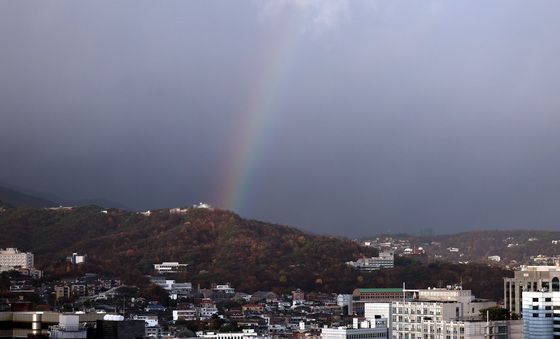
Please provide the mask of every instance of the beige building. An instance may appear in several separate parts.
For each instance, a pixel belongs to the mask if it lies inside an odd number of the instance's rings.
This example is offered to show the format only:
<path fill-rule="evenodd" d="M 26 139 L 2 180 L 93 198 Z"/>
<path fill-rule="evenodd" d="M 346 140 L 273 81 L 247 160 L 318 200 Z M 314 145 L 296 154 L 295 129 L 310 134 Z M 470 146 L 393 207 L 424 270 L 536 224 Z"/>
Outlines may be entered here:
<path fill-rule="evenodd" d="M 72 295 L 72 291 L 71 287 L 67 285 L 62 285 L 64 286 L 55 286 L 54 290 L 55 292 L 56 299 L 70 299 Z"/>
<path fill-rule="evenodd" d="M 520 314 L 522 313 L 522 294 L 526 291 L 536 292 L 543 291 L 560 291 L 560 266 L 525 266 L 520 270 L 514 272 L 514 278 L 504 278 L 504 307 L 513 313 Z"/>

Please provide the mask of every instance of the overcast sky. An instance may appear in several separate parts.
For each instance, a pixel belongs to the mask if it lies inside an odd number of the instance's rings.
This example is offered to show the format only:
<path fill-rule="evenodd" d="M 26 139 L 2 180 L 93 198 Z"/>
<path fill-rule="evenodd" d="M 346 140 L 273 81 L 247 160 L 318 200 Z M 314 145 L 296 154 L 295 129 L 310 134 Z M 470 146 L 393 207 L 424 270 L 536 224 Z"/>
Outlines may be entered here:
<path fill-rule="evenodd" d="M 558 1 L 376 1 L 372 0 L 170 1 L 41 1 L 6 0 L 0 2 L 0 184 L 33 192 L 46 192 L 67 199 L 108 199 L 138 210 L 182 206 L 204 201 L 223 208 L 232 208 L 242 216 L 291 225 L 316 232 L 352 236 L 429 228 L 439 233 L 478 229 L 515 228 L 556 228 L 560 220 L 560 26 Z"/>

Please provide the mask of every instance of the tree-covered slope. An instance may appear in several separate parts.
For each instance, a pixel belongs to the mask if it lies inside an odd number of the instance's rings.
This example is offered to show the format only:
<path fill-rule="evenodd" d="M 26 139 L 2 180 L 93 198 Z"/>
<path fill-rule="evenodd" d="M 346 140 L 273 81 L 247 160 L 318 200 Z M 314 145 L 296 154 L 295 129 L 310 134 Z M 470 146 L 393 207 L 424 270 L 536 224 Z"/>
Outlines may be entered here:
<path fill-rule="evenodd" d="M 471 288 L 479 297 L 501 298 L 502 277 L 510 273 L 500 269 L 479 265 L 425 264 L 399 259 L 395 269 L 363 274 L 344 263 L 361 257 L 374 255 L 374 249 L 360 246 L 354 242 L 336 237 L 314 235 L 291 227 L 244 219 L 228 211 L 192 208 L 184 214 L 172 214 L 167 210 L 153 211 L 150 216 L 119 210 L 109 210 L 106 214 L 99 207 L 91 206 L 64 210 L 55 210 L 24 208 L 9 208 L 0 213 L 0 247 L 15 247 L 35 253 L 37 267 L 62 275 L 70 273 L 71 268 L 64 259 L 73 252 L 88 255 L 89 263 L 80 270 L 104 272 L 132 281 L 152 272 L 152 264 L 164 261 L 177 261 L 189 264 L 188 269 L 180 278 L 207 286 L 212 282 L 229 282 L 242 291 L 270 290 L 283 291 L 293 288 L 329 292 L 350 293 L 355 287 L 400 287 L 404 281 L 410 288 L 421 288 L 451 284 L 463 281 L 465 288 Z"/>

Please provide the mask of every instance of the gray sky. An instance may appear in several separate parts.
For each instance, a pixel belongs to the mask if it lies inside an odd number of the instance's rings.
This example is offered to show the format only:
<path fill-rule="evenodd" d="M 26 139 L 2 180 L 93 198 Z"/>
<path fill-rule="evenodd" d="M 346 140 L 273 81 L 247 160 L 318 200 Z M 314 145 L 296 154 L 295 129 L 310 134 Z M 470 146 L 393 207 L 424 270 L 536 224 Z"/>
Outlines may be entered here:
<path fill-rule="evenodd" d="M 68 199 L 105 198 L 138 209 L 169 207 L 206 201 L 219 207 L 234 209 L 243 216 L 292 225 L 315 232 L 354 235 L 433 228 L 437 232 L 495 228 L 556 228 L 560 219 L 560 94 L 559 1 L 378 1 L 354 0 L 190 1 L 0 1 L 0 182 L 8 186 L 49 193 Z"/>

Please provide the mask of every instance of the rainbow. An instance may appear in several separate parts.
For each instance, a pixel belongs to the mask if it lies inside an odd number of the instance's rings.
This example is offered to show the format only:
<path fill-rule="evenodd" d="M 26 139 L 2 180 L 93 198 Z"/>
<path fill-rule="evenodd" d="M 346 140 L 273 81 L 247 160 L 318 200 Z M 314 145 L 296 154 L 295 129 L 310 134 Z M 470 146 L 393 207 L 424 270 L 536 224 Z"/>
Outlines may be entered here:
<path fill-rule="evenodd" d="M 255 69 L 255 77 L 251 83 L 248 97 L 245 102 L 237 132 L 232 144 L 232 148 L 226 168 L 225 182 L 221 183 L 218 192 L 218 206 L 239 213 L 243 213 L 248 194 L 252 185 L 252 179 L 255 175 L 259 160 L 267 143 L 266 138 L 269 130 L 273 128 L 275 100 L 279 89 L 284 81 L 286 71 L 290 64 L 297 40 L 298 32 L 294 29 L 298 26 L 286 23 L 283 28 L 277 29 L 278 33 L 269 38 L 270 43 L 261 48 L 260 62 Z"/>

